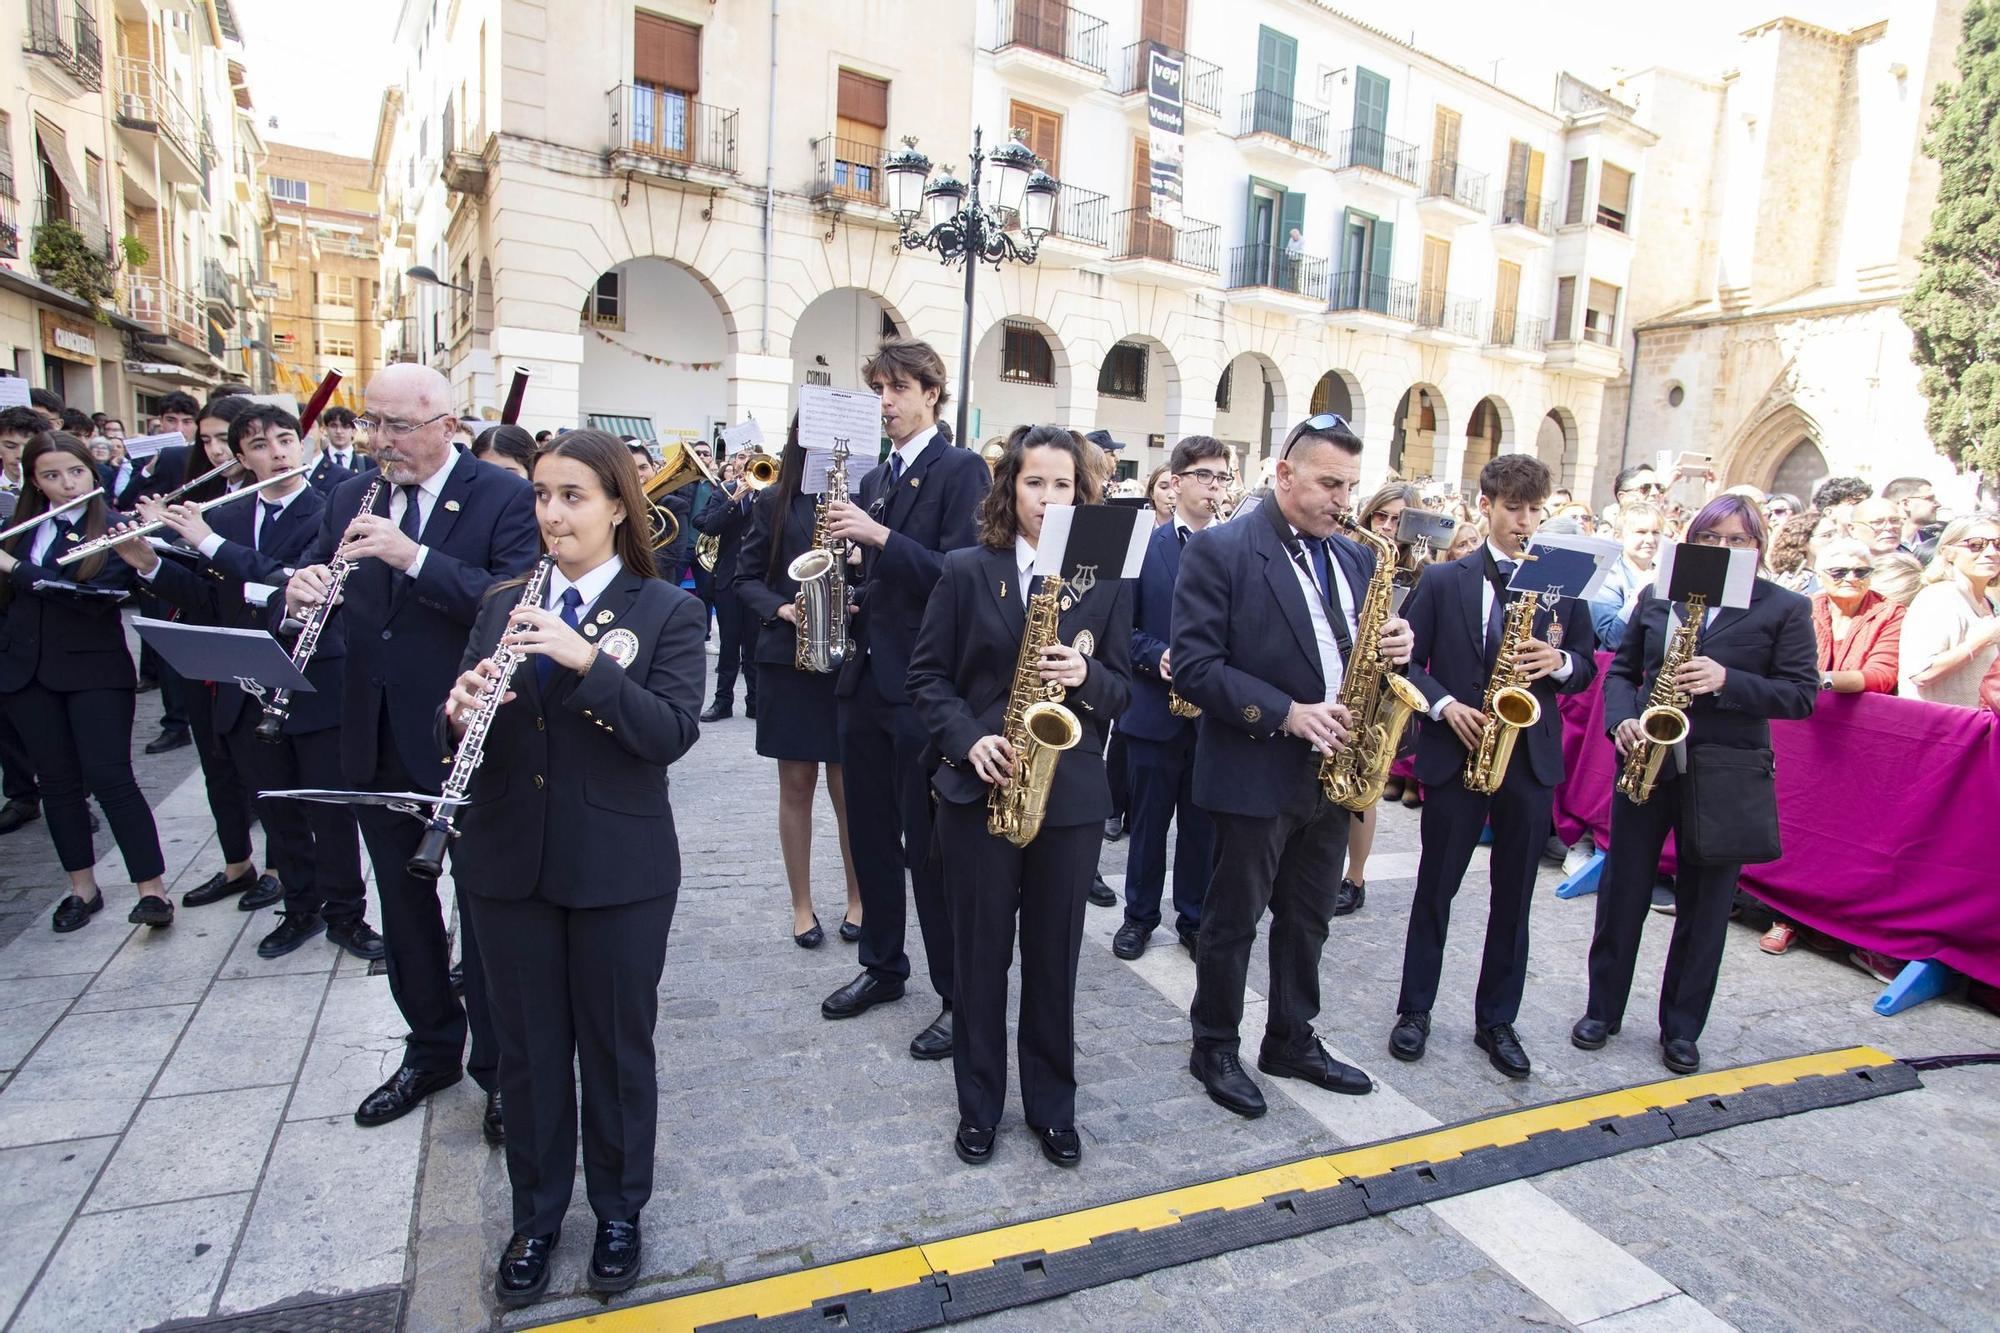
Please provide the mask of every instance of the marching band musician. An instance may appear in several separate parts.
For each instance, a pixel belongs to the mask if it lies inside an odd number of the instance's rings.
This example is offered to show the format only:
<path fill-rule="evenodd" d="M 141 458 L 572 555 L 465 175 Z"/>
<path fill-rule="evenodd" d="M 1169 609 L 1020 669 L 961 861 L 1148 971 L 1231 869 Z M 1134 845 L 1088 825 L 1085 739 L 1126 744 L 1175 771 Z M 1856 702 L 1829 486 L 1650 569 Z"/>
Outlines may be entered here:
<path fill-rule="evenodd" d="M 587 1284 L 597 1292 L 623 1291 L 637 1279 L 641 1252 L 640 1215 L 652 1191 L 657 1104 L 654 1034 L 658 989 L 681 873 L 666 772 L 695 743 L 705 666 L 702 604 L 656 577 L 644 494 L 628 451 L 614 435 L 588 428 L 560 435 L 538 458 L 532 485 L 543 548 L 554 561 L 542 607 L 517 608 L 519 580 L 494 585 L 484 599 L 437 731 L 448 752 L 481 709 L 497 646 L 504 641 L 526 656 L 494 713 L 463 812 L 454 866 L 480 942 L 504 1089 L 514 1232 L 499 1261 L 495 1294 L 509 1307 L 540 1297 L 574 1183 L 580 1080 L 586 1193 L 598 1220 Z"/>
<path fill-rule="evenodd" d="M 702 535 L 718 539 L 718 552 L 713 572 L 716 614 L 720 636 L 713 703 L 702 715 L 702 722 L 716 722 L 733 716 L 735 689 L 739 671 L 744 680 L 745 715 L 754 720 L 758 714 L 759 678 L 755 650 L 759 636 L 757 623 L 746 618 L 735 587 L 739 550 L 750 523 L 750 505 L 756 494 L 744 476 L 747 453 L 738 453 L 725 462 L 722 477 L 724 490 L 711 496 L 703 509 L 694 514 L 693 525 Z"/>
<path fill-rule="evenodd" d="M 735 555 L 733 593 L 756 637 L 752 675 L 764 704 L 756 716 L 756 753 L 777 761 L 779 776 L 778 835 L 792 902 L 794 943 L 813 949 L 825 939 L 811 893 L 812 812 L 820 764 L 825 766 L 827 788 L 835 816 L 847 891 L 847 905 L 838 935 L 848 943 L 860 939 L 861 900 L 850 844 L 835 695 L 837 674 L 798 670 L 797 583 L 786 573 L 792 561 L 812 548 L 820 498 L 802 489 L 806 453 L 798 443 L 795 417 L 782 457 L 777 481 L 752 505 L 750 529 Z"/>
<path fill-rule="evenodd" d="M 1421 819 L 1421 854 L 1405 949 L 1397 1018 L 1388 1047 L 1398 1060 L 1415 1061 L 1425 1053 L 1452 905 L 1487 822 L 1492 828 L 1490 907 L 1474 1007 L 1474 1040 L 1497 1070 L 1513 1079 L 1527 1079 L 1532 1067 L 1514 1028 L 1526 982 L 1530 907 L 1538 862 L 1551 830 L 1554 791 L 1565 775 L 1557 695 L 1581 692 L 1595 679 L 1594 636 L 1588 607 L 1571 597 L 1539 610 L 1516 660 L 1521 681 L 1540 703 L 1539 717 L 1517 740 L 1498 789 L 1489 795 L 1468 788 L 1464 780 L 1468 754 L 1478 750 L 1488 718 L 1480 709 L 1496 664 L 1511 596 L 1506 588 L 1543 516 L 1553 480 L 1547 466 L 1531 455 L 1505 454 L 1484 464 L 1479 477 L 1479 513 L 1490 527 L 1486 545 L 1467 557 L 1428 568 L 1404 609 L 1416 635 L 1409 678 L 1429 702 L 1431 719 L 1417 737 L 1416 776 L 1427 792 Z"/>
<path fill-rule="evenodd" d="M 862 546 L 854 650 L 845 661 L 837 686 L 841 748 L 855 866 L 864 912 L 859 950 L 862 973 L 821 1002 L 822 1015 L 830 1020 L 856 1017 L 875 1004 L 901 999 L 910 967 L 904 944 L 906 916 L 904 878 L 907 868 L 933 986 L 942 1001 L 941 1013 L 910 1043 L 912 1057 L 938 1060 L 952 1054 L 953 956 L 952 927 L 940 873 L 929 860 L 932 820 L 928 783 L 920 762 L 929 738 L 911 708 L 906 686 L 910 655 L 946 552 L 975 544 L 977 507 L 992 477 L 978 453 L 952 447 L 936 419 L 946 399 L 946 367 L 935 349 L 918 340 L 887 339 L 863 368 L 865 381 L 880 398 L 884 430 L 894 445 L 891 454 L 862 480 L 855 502 L 830 506 L 830 536 Z"/>
<path fill-rule="evenodd" d="M 127 919 L 151 927 L 171 926 L 175 910 L 163 887 L 164 861 L 153 815 L 136 782 L 130 759 L 137 679 L 126 647 L 116 597 L 101 595 L 131 588 L 131 567 L 103 551 L 67 570 L 54 566 L 63 551 L 106 532 L 111 512 L 101 497 L 16 536 L 0 547 L 0 625 L 0 702 L 24 742 L 39 784 L 49 832 L 72 888 L 57 905 L 52 924 L 57 933 L 77 930 L 105 905 L 94 875 L 95 856 L 87 800 L 97 798 L 140 896 Z M 93 490 L 98 476 L 87 448 L 71 434 L 50 432 L 36 435 L 24 450 L 23 471 L 29 482 L 14 516 L 18 524 Z M 37 584 L 74 582 L 84 591 Z"/>
<path fill-rule="evenodd" d="M 379 470 L 352 477 L 330 495 L 317 536 L 283 591 L 290 614 L 301 617 L 325 600 L 331 580 L 326 563 L 338 552 L 355 563 L 337 613 L 345 632 L 341 738 L 342 772 L 352 785 L 378 791 L 437 791 L 449 768 L 430 739 L 437 701 L 447 695 L 482 597 L 494 581 L 518 574 L 533 564 L 537 547 L 532 492 L 527 483 L 454 448 L 450 385 L 437 371 L 414 363 L 378 369 L 367 384 L 367 425 Z M 402 1067 L 357 1107 L 355 1121 L 367 1128 L 397 1119 L 469 1071 L 488 1095 L 483 1127 L 489 1141 L 500 1142 L 504 1130 L 475 931 L 460 902 L 461 950 L 466 980 L 463 1005 L 450 986 L 448 941 L 435 883 L 411 875 L 406 867 L 424 833 L 423 824 L 382 805 L 362 805 L 356 813 L 379 887 L 391 990 L 410 1029 Z M 358 513 L 364 491 L 379 477 L 389 493 L 371 514 Z M 468 1024 L 472 1035 L 470 1059 L 464 1059 Z"/>
<path fill-rule="evenodd" d="M 1339 699 L 1346 657 L 1353 649 L 1358 601 L 1372 570 L 1372 555 L 1334 533 L 1359 481 L 1361 442 L 1337 414 L 1318 414 L 1292 428 L 1280 449 L 1268 499 L 1189 543 L 1183 554 L 1173 610 L 1172 666 L 1177 693 L 1202 710 L 1195 757 L 1194 799 L 1210 812 L 1217 830 L 1216 867 L 1203 908 L 1191 1018 L 1194 1043 L 1189 1069 L 1218 1104 L 1249 1119 L 1265 1113 L 1264 1095 L 1240 1064 L 1239 1033 L 1249 955 L 1267 905 L 1271 911 L 1269 1016 L 1257 1066 L 1272 1076 L 1300 1078 L 1337 1093 L 1366 1094 L 1374 1086 L 1366 1074 L 1333 1058 L 1313 1034 L 1319 1006 L 1319 965 L 1337 895 L 1351 812 L 1327 799 L 1319 778 L 1321 757 L 1346 743 L 1352 721 Z M 1384 624 L 1378 647 L 1391 664 L 1408 661 L 1412 640 L 1408 622 L 1391 616 Z"/>
<path fill-rule="evenodd" d="M 1081 738 L 1057 763 L 1040 832 L 1023 848 L 988 830 L 988 800 L 994 788 L 1022 778 L 1021 757 L 1002 734 L 1035 577 L 1032 573 L 1046 506 L 1095 503 L 1098 478 L 1081 437 L 1061 426 L 1021 426 L 1012 433 L 979 509 L 979 545 L 947 554 L 911 658 L 907 689 L 940 763 L 931 778 L 939 799 L 937 826 L 955 943 L 953 1049 L 959 1113 L 954 1150 L 969 1165 L 990 1162 L 1007 1091 L 1006 1000 L 1018 917 L 1021 957 L 1019 1048 L 1024 1113 L 1046 1159 L 1060 1167 L 1076 1167 L 1083 1149 L 1075 1127 L 1074 995 L 1086 900 L 1111 804 L 1102 751 L 1108 726 L 1129 701 L 1132 595 L 1123 580 L 1100 579 L 1079 593 L 1063 592 L 1056 640 L 1039 655 L 1039 681 L 1065 687 L 1061 699 L 1083 725 Z"/>
<path fill-rule="evenodd" d="M 326 408 L 318 419 L 320 451 L 307 480 L 317 491 L 329 492 L 348 477 L 374 468 L 373 459 L 355 446 L 356 416 L 352 410 L 338 405 Z"/>

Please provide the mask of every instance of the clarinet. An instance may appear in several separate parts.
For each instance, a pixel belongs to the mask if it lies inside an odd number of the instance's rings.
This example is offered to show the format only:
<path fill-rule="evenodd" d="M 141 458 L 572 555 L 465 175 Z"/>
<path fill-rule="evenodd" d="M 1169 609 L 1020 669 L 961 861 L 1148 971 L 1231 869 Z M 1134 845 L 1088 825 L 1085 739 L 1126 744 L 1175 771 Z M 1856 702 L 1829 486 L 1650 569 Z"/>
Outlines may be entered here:
<path fill-rule="evenodd" d="M 315 654 L 322 633 L 356 562 L 336 554 L 329 564 L 330 586 L 323 602 L 308 612 L 300 630 L 291 658 L 293 664 L 302 674 Z M 290 711 L 291 690 L 279 689 L 272 692 L 253 731 L 257 739 L 267 743 L 279 743 Z M 355 514 L 371 513 L 382 488 L 382 480 L 370 481 Z"/>
<path fill-rule="evenodd" d="M 405 869 L 415 877 L 433 881 L 442 875 L 444 855 L 454 835 L 455 812 L 469 791 L 473 777 L 483 761 L 484 742 L 514 672 L 526 654 L 502 642 L 490 656 L 496 670 L 475 706 L 459 715 L 464 731 L 454 753 L 453 764 L 440 792 L 442 799 L 427 819 L 425 831 Z M 523 609 L 541 607 L 554 561 L 545 555 L 531 572 L 508 622 Z"/>

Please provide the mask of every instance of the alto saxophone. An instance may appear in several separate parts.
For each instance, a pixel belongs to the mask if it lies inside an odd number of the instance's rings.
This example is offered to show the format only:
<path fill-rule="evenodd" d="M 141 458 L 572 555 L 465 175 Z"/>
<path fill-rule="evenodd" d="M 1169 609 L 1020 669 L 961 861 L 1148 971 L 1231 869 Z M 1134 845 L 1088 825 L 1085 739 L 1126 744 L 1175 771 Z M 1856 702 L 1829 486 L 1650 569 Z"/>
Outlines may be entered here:
<path fill-rule="evenodd" d="M 291 659 L 294 667 L 303 673 L 316 653 L 318 643 L 356 562 L 337 553 L 328 564 L 329 585 L 325 599 L 309 611 L 298 632 Z M 254 735 L 260 741 L 276 744 L 282 739 L 283 727 L 289 716 L 292 691 L 281 688 L 272 692 L 254 729 Z M 356 510 L 356 516 L 371 513 L 385 483 L 378 479 L 369 483 Z"/>
<path fill-rule="evenodd" d="M 1668 750 L 1686 739 L 1690 723 L 1686 710 L 1691 697 L 1674 683 L 1679 669 L 1695 656 L 1706 608 L 1704 596 L 1696 595 L 1688 597 L 1686 619 L 1670 636 L 1646 706 L 1638 719 L 1644 739 L 1625 756 L 1615 788 L 1637 806 L 1649 799 Z"/>
<path fill-rule="evenodd" d="M 484 758 L 484 742 L 514 674 L 526 654 L 503 641 L 490 656 L 495 669 L 476 705 L 459 716 L 464 729 L 454 753 L 452 767 L 442 787 L 441 798 L 426 821 L 426 828 L 405 869 L 415 877 L 434 881 L 442 875 L 444 855 L 455 833 L 455 817 Z M 509 618 L 509 626 L 522 609 L 541 608 L 555 560 L 545 555 L 532 570 Z"/>
<path fill-rule="evenodd" d="M 1078 744 L 1082 728 L 1074 713 L 1057 700 L 1066 692 L 1061 684 L 1040 680 L 1039 663 L 1042 650 L 1057 642 L 1059 602 L 1064 582 L 1057 576 L 1044 576 L 1041 590 L 1028 599 L 1025 628 L 1001 731 L 1015 755 L 1014 777 L 1003 786 L 995 787 L 989 795 L 988 832 L 1022 848 L 1037 837 L 1045 813 L 1056 765 L 1062 752 Z"/>
<path fill-rule="evenodd" d="M 1381 654 L 1380 639 L 1390 611 L 1397 564 L 1395 544 L 1343 518 L 1342 526 L 1376 554 L 1374 569 L 1358 611 L 1353 650 L 1345 670 L 1339 700 L 1350 712 L 1352 728 L 1348 745 L 1322 758 L 1318 776 L 1327 799 L 1353 811 L 1364 811 L 1379 802 L 1398 751 L 1402 734 L 1411 716 L 1424 710 L 1423 695 Z"/>
<path fill-rule="evenodd" d="M 836 440 L 832 461 L 828 468 L 827 487 L 817 506 L 811 547 L 791 562 L 786 575 L 799 585 L 795 598 L 795 668 L 801 671 L 823 674 L 838 671 L 851 650 L 846 581 L 848 542 L 830 537 L 830 504 L 849 500 L 846 476 L 847 446 L 845 440 Z M 775 532 L 784 519 L 775 513 L 770 521 Z"/>
<path fill-rule="evenodd" d="M 1487 683 L 1481 709 L 1487 720 L 1481 731 L 1477 748 L 1468 756 L 1463 779 L 1465 789 L 1486 795 L 1499 790 L 1520 731 L 1539 722 L 1542 706 L 1529 689 L 1518 658 L 1530 635 L 1539 600 L 1536 593 L 1526 592 L 1508 605 L 1494 670 Z"/>

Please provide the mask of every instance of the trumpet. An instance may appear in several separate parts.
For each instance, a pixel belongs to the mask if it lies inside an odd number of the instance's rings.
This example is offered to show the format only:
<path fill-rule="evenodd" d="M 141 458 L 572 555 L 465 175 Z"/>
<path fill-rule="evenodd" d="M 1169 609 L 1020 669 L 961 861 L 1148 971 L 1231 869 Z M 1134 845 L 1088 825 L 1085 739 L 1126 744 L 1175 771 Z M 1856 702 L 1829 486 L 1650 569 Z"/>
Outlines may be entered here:
<path fill-rule="evenodd" d="M 171 526 L 166 520 L 156 520 L 132 529 L 105 535 L 84 544 L 58 558 L 57 567 L 64 567 L 82 561 L 101 551 L 108 550 L 131 538 L 149 536 Z M 196 506 L 196 512 L 201 513 L 261 492 L 270 487 L 293 478 L 304 476 L 310 469 L 300 466 L 275 475 L 253 485 L 244 487 Z"/>
<path fill-rule="evenodd" d="M 4 541 L 36 528 L 41 524 L 79 506 L 87 505 L 89 501 L 103 495 L 103 487 L 97 487 L 86 493 L 62 504 L 51 508 L 34 517 L 0 532 L 0 541 Z"/>

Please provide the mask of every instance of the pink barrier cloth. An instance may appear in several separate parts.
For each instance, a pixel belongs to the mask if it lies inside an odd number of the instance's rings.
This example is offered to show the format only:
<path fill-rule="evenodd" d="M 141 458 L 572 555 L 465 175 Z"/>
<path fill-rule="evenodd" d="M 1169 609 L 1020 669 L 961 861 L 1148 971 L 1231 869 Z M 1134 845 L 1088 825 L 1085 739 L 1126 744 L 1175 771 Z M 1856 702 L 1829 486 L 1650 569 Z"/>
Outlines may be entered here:
<path fill-rule="evenodd" d="M 1772 724 L 1783 858 L 1744 869 L 1743 886 L 1789 918 L 1860 947 L 1905 959 L 1934 959 L 1988 984 L 2000 985 L 2000 851 L 1990 811 L 1993 793 L 2000 792 L 2000 719 L 1990 713 L 1876 694 L 1823 695 L 1812 719 Z M 1595 683 L 1588 692 L 1561 700 L 1567 780 L 1555 793 L 1556 831 L 1568 843 L 1589 828 L 1600 848 L 1607 847 L 1616 755 L 1604 732 L 1601 690 Z M 1670 839 L 1661 866 L 1671 873 L 1675 857 Z"/>

